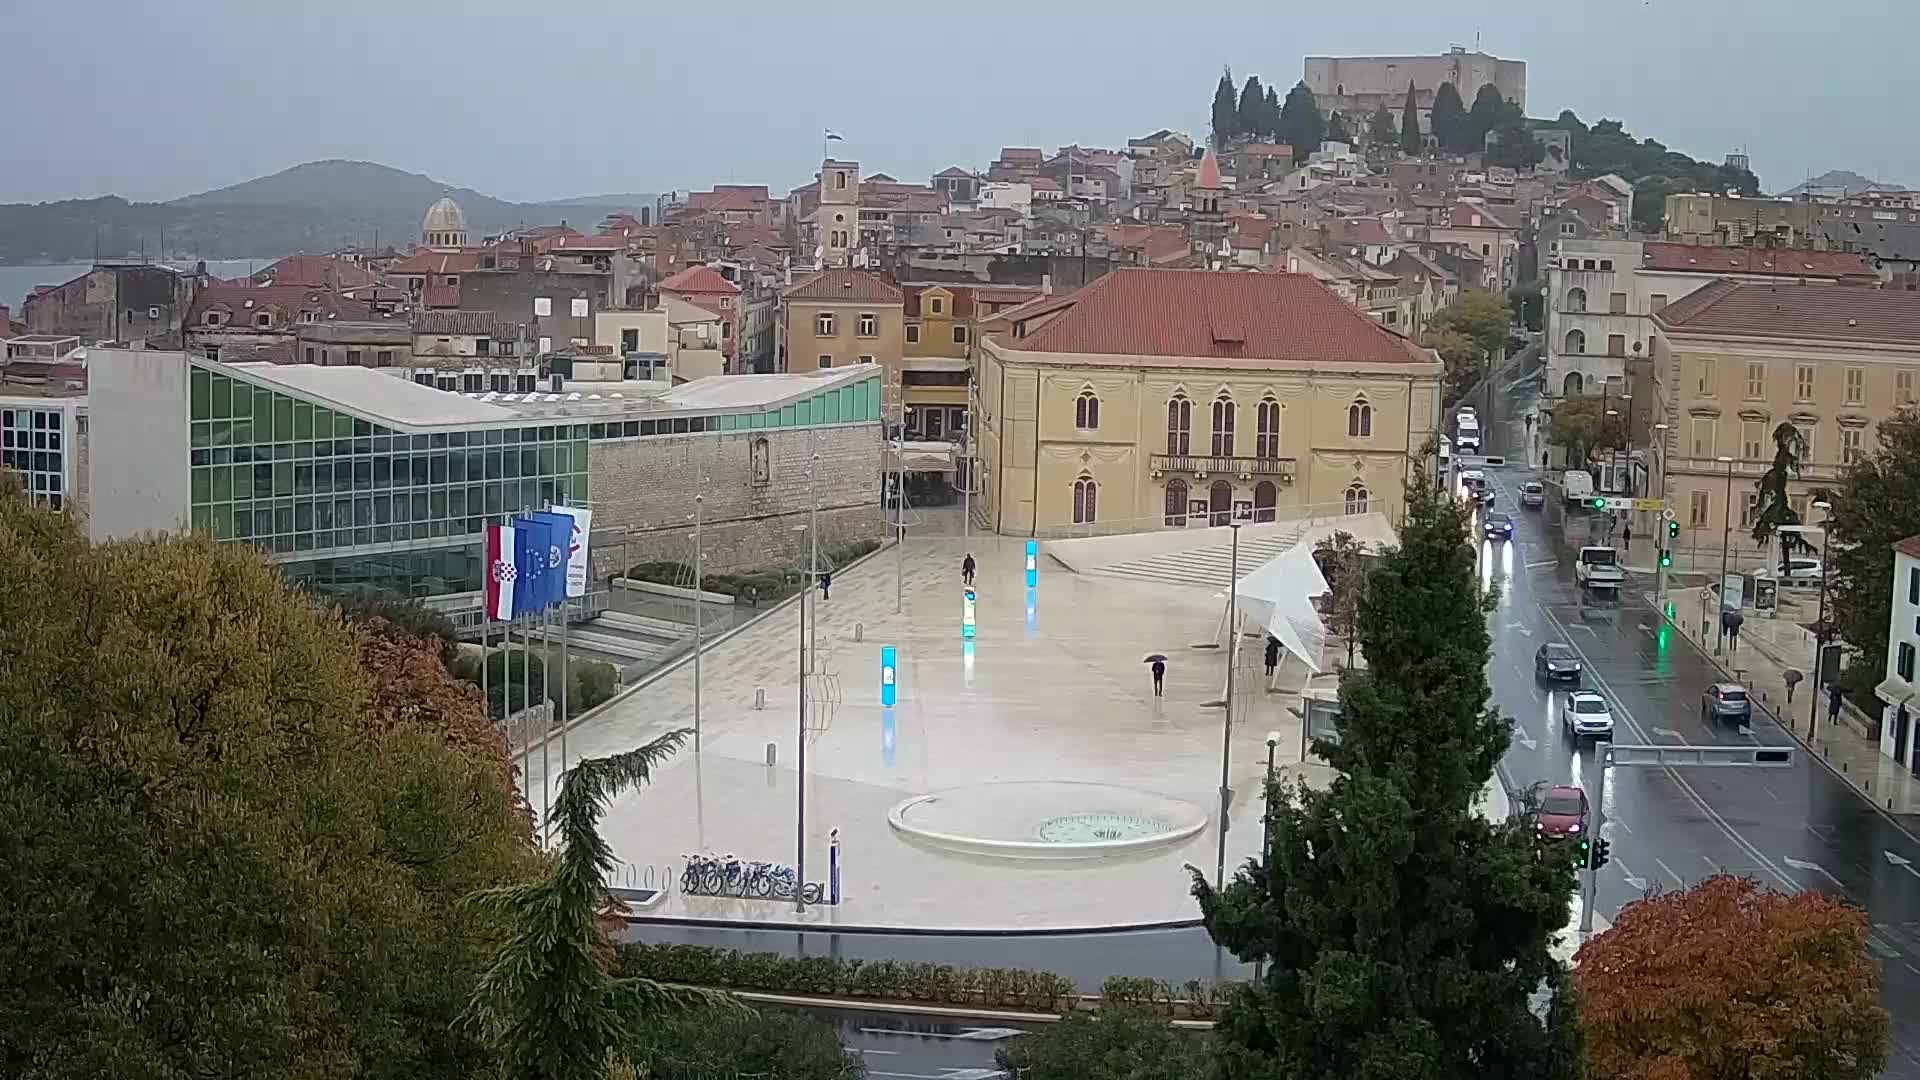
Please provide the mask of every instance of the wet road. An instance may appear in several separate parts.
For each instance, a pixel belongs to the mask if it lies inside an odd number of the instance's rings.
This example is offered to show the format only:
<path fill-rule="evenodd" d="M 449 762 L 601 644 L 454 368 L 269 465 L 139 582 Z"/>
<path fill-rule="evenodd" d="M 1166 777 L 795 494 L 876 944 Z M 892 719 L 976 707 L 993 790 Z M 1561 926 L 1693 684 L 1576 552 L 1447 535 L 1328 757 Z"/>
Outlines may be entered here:
<path fill-rule="evenodd" d="M 1867 911 L 1873 928 L 1870 943 L 1883 971 L 1883 1001 L 1892 1016 L 1892 1046 L 1885 1077 L 1920 1080 L 1920 870 L 1920 840 L 1862 800 L 1822 764 L 1798 753 L 1791 767 L 1778 769 L 1613 769 L 1597 797 L 1605 803 L 1613 859 L 1597 880 L 1596 911 L 1606 919 L 1653 887 L 1678 888 L 1719 872 L 1742 873 L 1783 892 L 1810 888 L 1845 898 Z M 1520 463 L 1538 459 L 1522 417 L 1532 409 L 1540 368 L 1524 361 L 1497 376 L 1487 401 L 1489 452 L 1506 455 L 1516 464 L 1489 472 L 1500 507 L 1518 518 L 1514 541 L 1482 545 L 1481 572 L 1501 585 L 1489 674 L 1496 708 L 1515 718 L 1515 741 L 1500 770 L 1509 787 L 1518 791 L 1541 781 L 1601 788 L 1592 747 L 1567 740 L 1559 727 L 1553 693 L 1533 679 L 1533 652 L 1545 641 L 1566 641 L 1586 659 L 1587 683 L 1613 702 L 1617 743 L 1666 744 L 1796 745 L 1771 717 L 1759 712 L 1750 734 L 1701 721 L 1699 703 L 1703 689 L 1724 676 L 1705 655 L 1635 598 L 1608 605 L 1584 603 L 1572 587 L 1570 551 L 1538 513 L 1517 510 L 1517 488 L 1532 474 Z M 1003 936 L 832 934 L 649 925 L 638 936 L 748 949 L 1045 969 L 1062 973 L 1088 992 L 1113 973 L 1172 980 L 1246 976 L 1196 928 L 1085 935 Z M 980 1040 L 863 1032 L 849 1033 L 877 1073 L 890 1079 L 952 1076 L 991 1067 L 991 1047 Z M 1652 581 L 1634 580 L 1635 596 L 1652 588 Z"/>

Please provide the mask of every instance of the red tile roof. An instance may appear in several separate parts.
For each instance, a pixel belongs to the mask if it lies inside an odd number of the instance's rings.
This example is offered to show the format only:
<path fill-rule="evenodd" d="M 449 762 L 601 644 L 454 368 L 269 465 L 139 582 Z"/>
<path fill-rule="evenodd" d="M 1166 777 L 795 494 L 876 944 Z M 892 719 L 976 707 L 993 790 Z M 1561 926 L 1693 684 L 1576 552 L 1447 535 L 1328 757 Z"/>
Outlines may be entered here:
<path fill-rule="evenodd" d="M 1338 218 L 1326 222 L 1329 240 L 1341 243 L 1369 245 L 1388 245 L 1394 242 L 1379 218 Z"/>
<path fill-rule="evenodd" d="M 739 292 L 739 287 L 705 264 L 688 267 L 661 281 L 657 287 L 660 291 L 695 294 L 715 294 L 734 295 Z"/>
<path fill-rule="evenodd" d="M 1008 161 L 1040 162 L 1044 160 L 1044 154 L 1040 148 L 1018 147 L 1002 147 L 999 160 Z"/>
<path fill-rule="evenodd" d="M 821 302 L 871 303 L 882 304 L 903 303 L 904 296 L 899 288 L 874 274 L 859 270 L 829 270 L 818 272 L 793 284 L 783 292 L 785 299 Z"/>
<path fill-rule="evenodd" d="M 1717 274 L 1759 275 L 1872 280 L 1876 276 L 1859 254 L 1834 251 L 1740 248 L 1660 242 L 1647 242 L 1642 268 L 1669 271 L 1687 271 Z"/>
<path fill-rule="evenodd" d="M 1374 321 L 1315 280 L 1304 275 L 1123 268 L 1107 274 L 1071 297 L 1071 306 L 1028 336 L 1007 341 L 1010 348 L 1038 352 L 1223 359 L 1387 363 L 1425 362 L 1426 353 Z"/>
<path fill-rule="evenodd" d="M 465 250 L 450 252 L 439 252 L 428 250 L 417 250 L 406 258 L 389 266 L 386 273 L 391 275 L 453 274 L 479 269 L 483 253 L 479 250 Z"/>
<path fill-rule="evenodd" d="M 256 285 L 248 283 L 207 284 L 198 290 L 187 312 L 185 326 L 189 331 L 220 330 L 246 331 L 254 329 L 253 317 L 262 311 L 274 316 L 270 332 L 290 331 L 304 313 L 311 312 L 321 321 L 364 320 L 372 318 L 372 308 L 364 302 L 345 299 L 338 294 L 324 289 L 293 285 Z M 227 313 L 229 318 L 224 326 L 208 327 L 203 316 L 211 308 Z"/>
<path fill-rule="evenodd" d="M 1447 226 L 1455 228 L 1480 228 L 1511 229 L 1508 225 L 1485 204 L 1459 202 L 1452 205 Z"/>
<path fill-rule="evenodd" d="M 284 258 L 272 264 L 254 276 L 257 281 L 279 285 L 330 288 L 354 288 L 375 283 L 375 276 L 360 265 L 339 259 L 315 255 L 297 255 Z"/>
<path fill-rule="evenodd" d="M 1143 250 L 1152 262 L 1188 253 L 1189 245 L 1184 229 L 1177 225 L 1113 224 L 1106 226 L 1105 235 L 1110 247 Z"/>
<path fill-rule="evenodd" d="M 1240 148 L 1238 153 L 1251 157 L 1291 157 L 1293 153 L 1292 147 L 1288 144 L 1266 143 L 1250 143 Z"/>
<path fill-rule="evenodd" d="M 1765 337 L 1841 343 L 1920 346 L 1920 292 L 1827 284 L 1737 282 L 1723 279 L 1705 286 L 1653 316 L 1657 326 L 1670 331 L 1736 338 Z"/>
<path fill-rule="evenodd" d="M 1920 535 L 1915 535 L 1896 542 L 1891 546 L 1897 553 L 1920 560 Z"/>
<path fill-rule="evenodd" d="M 421 302 L 425 308 L 435 309 L 457 308 L 461 301 L 460 285 L 428 285 L 423 289 Z"/>
<path fill-rule="evenodd" d="M 1205 151 L 1199 167 L 1196 183 L 1196 187 L 1204 189 L 1220 189 L 1222 185 L 1218 161 L 1214 150 L 1210 147 Z"/>

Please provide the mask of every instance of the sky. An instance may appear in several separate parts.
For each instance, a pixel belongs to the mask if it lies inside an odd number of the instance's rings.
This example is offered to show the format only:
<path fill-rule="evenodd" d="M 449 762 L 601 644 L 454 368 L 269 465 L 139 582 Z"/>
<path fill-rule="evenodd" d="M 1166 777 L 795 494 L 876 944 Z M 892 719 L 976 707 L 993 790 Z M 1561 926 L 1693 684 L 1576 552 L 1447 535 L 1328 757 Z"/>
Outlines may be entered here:
<path fill-rule="evenodd" d="M 779 192 L 812 178 L 828 127 L 845 135 L 835 152 L 902 179 L 924 179 L 952 163 L 983 168 L 1003 145 L 1110 145 L 1164 126 L 1204 135 L 1212 89 L 1223 65 L 1285 88 L 1300 78 L 1303 56 L 1433 53 L 1457 43 L 1528 62 L 1529 114 L 1621 118 L 1631 131 L 1712 161 L 1744 147 L 1768 191 L 1835 167 L 1920 185 L 1920 140 L 1909 138 L 1895 73 L 1909 68 L 1920 12 L 1913 0 L 1865 0 L 1830 18 L 1796 0 L 1379 0 L 1356 3 L 1280 3 L 1273 0 L 910 3 L 906 0 L 688 3 L 466 0 L 193 0 L 98 0 L 91 4 L 19 3 L 5 13 L 6 55 L 0 74 L 0 204 L 110 194 L 164 201 L 324 157 L 371 160 L 516 201 L 765 182 Z"/>

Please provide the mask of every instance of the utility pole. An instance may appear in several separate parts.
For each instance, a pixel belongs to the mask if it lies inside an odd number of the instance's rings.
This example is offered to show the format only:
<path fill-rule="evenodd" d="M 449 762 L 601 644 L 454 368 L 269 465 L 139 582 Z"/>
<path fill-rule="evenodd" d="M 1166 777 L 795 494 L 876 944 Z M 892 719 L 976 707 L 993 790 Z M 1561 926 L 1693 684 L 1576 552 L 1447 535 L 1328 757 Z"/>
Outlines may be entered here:
<path fill-rule="evenodd" d="M 796 781 L 797 794 L 796 811 L 796 856 L 795 911 L 804 913 L 805 909 L 805 794 L 807 727 L 806 711 L 808 662 L 807 657 L 807 637 L 809 588 L 802 591 L 800 617 L 798 621 L 799 643 L 798 663 L 799 675 Z"/>
<path fill-rule="evenodd" d="M 819 506 L 818 475 L 821 458 L 817 448 L 819 436 L 817 430 L 815 436 L 816 448 L 811 457 L 809 466 L 811 503 L 809 512 L 810 554 L 810 577 L 809 588 L 818 587 L 820 582 L 818 513 Z M 812 647 L 818 647 L 815 633 L 817 614 L 817 601 L 809 617 L 807 632 Z"/>
<path fill-rule="evenodd" d="M 1216 891 L 1224 888 L 1224 871 L 1230 795 L 1229 780 L 1235 682 L 1235 671 L 1240 642 L 1240 631 L 1237 618 L 1238 538 L 1240 522 L 1230 521 L 1231 541 L 1228 630 L 1227 672 L 1222 739 L 1221 776 L 1219 790 L 1219 821 L 1215 884 Z"/>
<path fill-rule="evenodd" d="M 695 632 L 694 655 L 694 708 L 693 717 L 695 750 L 697 755 L 701 749 L 703 620 L 703 558 L 702 537 L 704 488 L 708 478 L 702 477 L 701 492 L 695 495 L 694 562 L 693 600 Z"/>

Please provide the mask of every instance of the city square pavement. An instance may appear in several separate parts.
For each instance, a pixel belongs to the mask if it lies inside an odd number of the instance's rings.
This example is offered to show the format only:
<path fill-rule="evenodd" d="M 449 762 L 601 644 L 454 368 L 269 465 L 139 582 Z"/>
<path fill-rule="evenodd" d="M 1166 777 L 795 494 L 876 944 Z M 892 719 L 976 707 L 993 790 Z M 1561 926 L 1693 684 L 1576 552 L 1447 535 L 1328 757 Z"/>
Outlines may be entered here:
<path fill-rule="evenodd" d="M 823 724 L 806 748 L 806 877 L 826 881 L 830 830 L 839 830 L 842 901 L 796 913 L 791 902 L 670 895 L 638 915 L 719 920 L 790 921 L 815 926 L 1034 930 L 1153 924 L 1197 918 L 1182 863 L 1214 873 L 1226 651 L 1192 647 L 1217 640 L 1225 597 L 1216 590 L 1074 574 L 1042 554 L 1030 616 L 1024 577 L 1024 539 L 908 534 L 901 615 L 895 615 L 896 555 L 888 548 L 832 577 L 830 600 L 809 594 L 825 674 L 813 696 L 840 700 L 817 713 Z M 795 856 L 801 606 L 791 602 L 705 650 L 701 663 L 701 750 L 686 746 L 660 769 L 649 786 L 615 800 L 602 823 L 627 885 L 678 877 L 685 852 L 710 852 L 790 864 Z M 1283 668 L 1275 690 L 1262 673 L 1261 639 L 1243 638 L 1230 759 L 1229 870 L 1257 851 L 1268 732 L 1278 733 L 1278 773 L 1325 780 L 1324 766 L 1300 765 L 1299 664 Z M 1001 840 L 1032 840 L 1040 825 L 1079 815 L 1153 815 L 1183 805 L 1205 819 L 1199 831 L 1163 845 L 1093 858 L 1044 859 L 963 853 L 906 836 L 889 824 L 889 812 L 907 799 L 968 788 L 938 803 L 938 831 Z M 617 753 L 694 722 L 694 667 L 685 661 L 577 723 L 567 736 L 569 758 Z M 977 633 L 970 657 L 961 636 L 961 558 L 970 549 L 978 561 Z M 891 711 L 880 706 L 880 649 L 898 649 L 898 701 Z M 1154 698 L 1145 656 L 1168 656 L 1165 697 Z M 543 770 L 536 750 L 527 779 L 539 812 Z M 556 777 L 560 768 L 556 741 L 546 751 Z"/>

